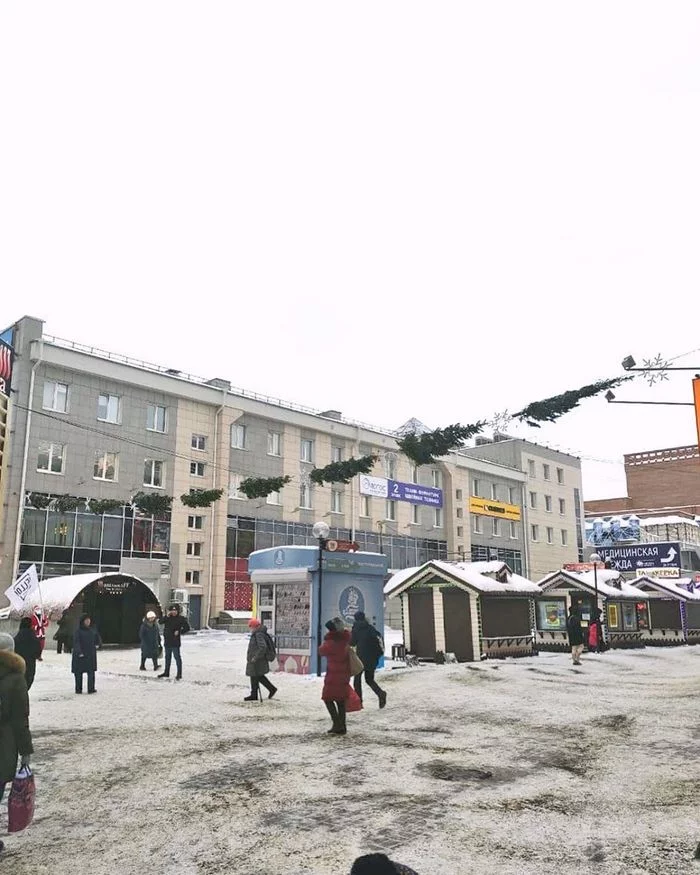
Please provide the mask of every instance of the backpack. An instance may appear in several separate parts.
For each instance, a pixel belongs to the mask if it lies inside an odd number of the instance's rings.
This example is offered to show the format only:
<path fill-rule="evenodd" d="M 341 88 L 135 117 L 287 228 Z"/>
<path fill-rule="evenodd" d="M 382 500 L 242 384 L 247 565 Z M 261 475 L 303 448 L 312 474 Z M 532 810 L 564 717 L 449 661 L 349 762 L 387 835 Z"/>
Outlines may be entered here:
<path fill-rule="evenodd" d="M 275 642 L 273 638 L 268 634 L 270 633 L 265 632 L 264 635 L 266 642 L 266 648 L 267 646 L 265 657 L 268 662 L 272 662 L 277 658 Z"/>

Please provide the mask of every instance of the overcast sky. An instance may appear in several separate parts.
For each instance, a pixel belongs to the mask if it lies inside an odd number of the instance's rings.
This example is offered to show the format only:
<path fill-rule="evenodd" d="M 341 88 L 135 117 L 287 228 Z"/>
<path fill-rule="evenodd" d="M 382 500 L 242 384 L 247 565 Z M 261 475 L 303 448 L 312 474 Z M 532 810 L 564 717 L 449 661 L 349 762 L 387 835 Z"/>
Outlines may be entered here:
<path fill-rule="evenodd" d="M 44 319 L 46 332 L 209 377 L 226 376 L 233 384 L 392 428 L 414 415 L 432 427 L 482 418 L 619 372 L 622 357 L 678 356 L 697 347 L 700 217 L 700 3 L 690 2 L 402 2 L 93 2 L 7 0 L 0 9 L 0 113 L 2 117 L 0 215 L 2 325 L 28 313 Z M 623 494 L 622 453 L 697 441 L 692 408 L 611 406 L 601 399 L 547 429 L 515 431 L 583 455 L 587 498 Z M 690 373 L 657 386 L 636 385 L 619 390 L 619 398 L 691 401 Z M 700 351 L 676 362 L 700 368 Z"/>

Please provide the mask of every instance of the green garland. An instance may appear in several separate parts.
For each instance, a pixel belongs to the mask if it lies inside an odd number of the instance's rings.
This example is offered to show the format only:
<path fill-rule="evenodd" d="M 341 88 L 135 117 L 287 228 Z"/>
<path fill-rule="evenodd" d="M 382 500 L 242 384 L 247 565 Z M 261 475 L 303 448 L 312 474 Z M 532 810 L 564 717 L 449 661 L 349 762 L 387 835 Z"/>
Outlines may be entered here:
<path fill-rule="evenodd" d="M 284 476 L 269 478 L 254 478 L 250 477 L 243 480 L 237 489 L 249 499 L 265 498 L 274 492 L 278 492 L 292 480 L 288 474 Z"/>
<path fill-rule="evenodd" d="M 323 468 L 314 468 L 310 474 L 310 480 L 319 485 L 326 483 L 349 483 L 357 474 L 369 474 L 373 468 L 379 457 L 373 453 L 356 459 L 352 457 L 345 461 L 331 463 Z"/>
<path fill-rule="evenodd" d="M 53 499 L 53 507 L 57 512 L 64 513 L 74 512 L 81 503 L 81 499 L 75 497 L 65 493 L 64 495 L 58 496 Z"/>
<path fill-rule="evenodd" d="M 219 500 L 224 494 L 224 489 L 211 489 L 209 490 L 200 490 L 190 493 L 181 494 L 181 500 L 184 505 L 191 508 L 209 508 L 213 502 Z"/>
<path fill-rule="evenodd" d="M 616 387 L 628 380 L 633 379 L 633 375 L 629 375 L 601 381 L 545 399 L 541 401 L 532 403 L 517 413 L 513 414 L 513 418 L 525 422 L 529 426 L 539 428 L 541 422 L 553 422 L 579 405 L 580 401 L 586 398 L 593 397 L 603 392 Z"/>
<path fill-rule="evenodd" d="M 486 424 L 485 420 L 466 426 L 456 424 L 419 435 L 413 432 L 396 441 L 400 450 L 417 465 L 431 464 L 436 462 L 437 457 L 445 456 L 449 451 L 463 445 L 466 440 L 481 432 Z"/>
<path fill-rule="evenodd" d="M 46 509 L 50 504 L 52 500 L 50 496 L 44 495 L 33 492 L 28 497 L 29 502 L 33 508 L 41 510 Z"/>
<path fill-rule="evenodd" d="M 141 491 L 135 494 L 132 498 L 132 504 L 139 509 L 143 514 L 155 517 L 160 517 L 166 515 L 171 509 L 173 499 L 172 496 L 158 493 L 146 493 Z"/>
<path fill-rule="evenodd" d="M 116 499 L 104 499 L 100 500 L 91 500 L 89 504 L 89 510 L 96 515 L 100 515 L 112 512 L 122 508 L 124 502 Z"/>

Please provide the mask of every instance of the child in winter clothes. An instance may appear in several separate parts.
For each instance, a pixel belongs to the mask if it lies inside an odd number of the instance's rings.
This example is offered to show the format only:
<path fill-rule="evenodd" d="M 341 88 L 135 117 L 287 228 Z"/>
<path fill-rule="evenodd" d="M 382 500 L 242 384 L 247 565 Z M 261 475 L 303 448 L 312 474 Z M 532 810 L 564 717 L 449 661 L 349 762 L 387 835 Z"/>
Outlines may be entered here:
<path fill-rule="evenodd" d="M 328 734 L 342 735 L 346 734 L 346 704 L 350 689 L 349 685 L 351 676 L 349 657 L 350 633 L 346 628 L 341 618 L 336 617 L 325 624 L 328 631 L 319 650 L 320 655 L 326 657 L 327 665 L 322 694 L 322 698 L 331 717 L 333 724 Z"/>

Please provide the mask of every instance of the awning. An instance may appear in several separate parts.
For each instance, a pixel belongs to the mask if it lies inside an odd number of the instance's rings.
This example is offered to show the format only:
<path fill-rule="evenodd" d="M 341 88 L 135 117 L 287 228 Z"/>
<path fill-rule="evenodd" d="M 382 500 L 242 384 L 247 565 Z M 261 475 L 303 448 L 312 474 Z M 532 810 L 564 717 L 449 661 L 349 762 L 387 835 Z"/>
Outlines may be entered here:
<path fill-rule="evenodd" d="M 110 572 L 108 573 L 92 573 L 62 576 L 46 579 L 40 582 L 41 599 L 38 593 L 33 597 L 27 607 L 26 613 L 29 614 L 35 604 L 43 603 L 44 611 L 53 614 L 67 610 L 83 590 L 98 581 L 114 579 L 126 579 L 131 582 L 139 583 L 152 593 L 154 602 L 160 605 L 160 601 L 149 585 L 135 576 L 118 572 Z M 15 611 L 10 611 L 10 615 L 17 615 Z"/>

